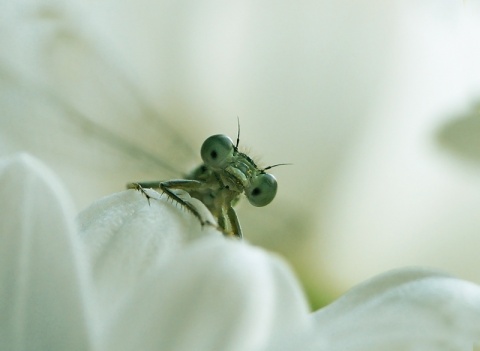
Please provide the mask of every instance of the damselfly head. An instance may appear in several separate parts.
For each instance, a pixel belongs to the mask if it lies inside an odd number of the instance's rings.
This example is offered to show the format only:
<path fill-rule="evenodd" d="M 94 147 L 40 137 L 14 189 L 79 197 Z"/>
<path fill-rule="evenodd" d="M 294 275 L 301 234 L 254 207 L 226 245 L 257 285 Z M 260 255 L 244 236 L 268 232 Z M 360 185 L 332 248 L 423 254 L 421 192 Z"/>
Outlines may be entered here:
<path fill-rule="evenodd" d="M 227 180 L 232 179 L 236 184 L 240 184 L 240 191 L 244 191 L 247 198 L 253 206 L 260 207 L 268 205 L 275 197 L 277 190 L 277 181 L 273 175 L 266 173 L 264 169 L 259 169 L 251 158 L 247 155 L 238 151 L 238 138 L 236 146 L 228 136 L 221 134 L 210 136 L 206 139 L 201 148 L 201 156 L 206 166 L 215 172 L 222 179 Z"/>

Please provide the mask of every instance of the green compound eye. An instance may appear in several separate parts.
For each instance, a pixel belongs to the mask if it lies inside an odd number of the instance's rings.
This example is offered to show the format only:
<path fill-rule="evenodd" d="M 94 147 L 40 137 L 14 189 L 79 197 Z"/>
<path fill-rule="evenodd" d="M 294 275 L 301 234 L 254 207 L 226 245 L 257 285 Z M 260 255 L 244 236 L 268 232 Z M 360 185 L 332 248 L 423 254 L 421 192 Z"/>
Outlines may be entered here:
<path fill-rule="evenodd" d="M 213 168 L 221 168 L 225 165 L 225 161 L 229 160 L 233 156 L 234 146 L 232 140 L 227 136 L 222 134 L 218 134 L 210 137 L 205 140 L 201 148 L 201 156 L 205 164 Z"/>
<path fill-rule="evenodd" d="M 274 198 L 276 194 L 277 190 L 277 182 L 274 176 L 266 173 L 262 173 L 254 179 L 252 183 L 246 191 L 246 196 L 249 201 L 253 206 L 260 207 L 268 205 Z"/>

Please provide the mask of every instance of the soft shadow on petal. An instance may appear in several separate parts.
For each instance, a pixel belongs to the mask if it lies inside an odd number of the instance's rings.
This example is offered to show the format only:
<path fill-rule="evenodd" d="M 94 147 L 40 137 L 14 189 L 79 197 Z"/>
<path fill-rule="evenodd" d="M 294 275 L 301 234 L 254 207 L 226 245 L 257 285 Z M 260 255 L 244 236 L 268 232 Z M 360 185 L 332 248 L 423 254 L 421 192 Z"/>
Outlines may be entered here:
<path fill-rule="evenodd" d="M 335 350 L 442 350 L 471 350 L 474 340 L 480 340 L 480 287 L 474 284 L 434 272 L 418 269 L 407 269 L 393 271 L 375 278 L 353 289 L 333 304 L 315 313 L 316 333 L 315 340 L 306 350 L 320 349 Z"/>
<path fill-rule="evenodd" d="M 206 238 L 192 245 L 181 253 L 138 288 L 136 293 L 118 316 L 106 340 L 107 350 L 170 350 L 183 351 L 220 350 L 224 351 L 239 350 L 263 350 L 272 339 L 287 338 L 304 326 L 308 319 L 306 302 L 297 282 L 288 268 L 283 262 L 259 250 L 240 242 L 235 242 L 219 238 Z"/>
<path fill-rule="evenodd" d="M 0 174 L 2 207 L 0 216 L 0 350 L 92 350 L 92 344 L 86 293 L 86 279 L 81 245 L 75 235 L 72 210 L 68 199 L 55 176 L 42 164 L 34 158 L 26 154 L 19 154 L 0 161 Z"/>
<path fill-rule="evenodd" d="M 80 236 L 85 242 L 90 259 L 92 273 L 97 293 L 98 310 L 108 318 L 126 296 L 133 290 L 137 289 L 138 282 L 153 270 L 158 268 L 170 259 L 189 242 L 205 236 L 216 236 L 222 239 L 222 234 L 210 226 L 206 225 L 202 227 L 198 219 L 179 205 L 177 206 L 165 196 L 159 198 L 160 194 L 147 189 L 153 198 L 148 201 L 146 197 L 137 190 L 128 190 L 102 198 L 80 213 L 77 219 L 80 227 Z"/>
<path fill-rule="evenodd" d="M 440 144 L 440 145 L 453 152 L 458 157 L 478 163 L 480 162 L 480 138 L 478 137 L 480 132 L 480 102 L 477 102 L 470 110 L 463 113 L 463 115 L 455 116 L 441 127 L 437 132 L 437 140 Z"/>

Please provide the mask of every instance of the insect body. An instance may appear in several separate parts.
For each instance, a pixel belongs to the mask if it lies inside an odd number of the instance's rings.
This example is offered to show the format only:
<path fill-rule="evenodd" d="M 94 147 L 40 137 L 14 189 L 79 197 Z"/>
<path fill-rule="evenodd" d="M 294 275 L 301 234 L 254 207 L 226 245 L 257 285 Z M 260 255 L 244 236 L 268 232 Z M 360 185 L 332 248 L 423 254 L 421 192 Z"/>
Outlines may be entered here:
<path fill-rule="evenodd" d="M 277 183 L 275 177 L 265 171 L 275 166 L 270 166 L 260 170 L 251 158 L 245 154 L 238 151 L 239 137 L 235 145 L 228 136 L 219 134 L 207 138 L 201 148 L 201 156 L 204 163 L 182 179 L 158 182 L 129 183 L 126 187 L 140 190 L 144 188 L 159 188 L 173 200 L 182 205 L 191 212 L 204 224 L 204 220 L 195 206 L 177 194 L 175 190 L 183 190 L 203 203 L 217 220 L 221 230 L 228 236 L 242 237 L 242 230 L 233 206 L 238 202 L 243 192 L 251 204 L 258 207 L 268 205 L 274 198 L 277 191 Z"/>

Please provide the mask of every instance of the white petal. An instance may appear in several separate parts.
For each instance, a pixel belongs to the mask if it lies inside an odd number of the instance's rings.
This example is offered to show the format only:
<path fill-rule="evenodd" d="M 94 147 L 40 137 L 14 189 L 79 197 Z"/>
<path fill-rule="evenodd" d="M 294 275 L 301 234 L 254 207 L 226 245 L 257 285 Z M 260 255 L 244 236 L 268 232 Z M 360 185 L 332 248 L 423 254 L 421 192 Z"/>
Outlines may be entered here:
<path fill-rule="evenodd" d="M 91 350 L 91 339 L 86 308 L 85 285 L 85 272 L 82 268 L 80 245 L 74 234 L 73 216 L 69 202 L 57 179 L 44 166 L 31 156 L 23 154 L 0 161 L 0 197 L 2 201 L 0 218 L 0 350 Z"/>
<path fill-rule="evenodd" d="M 169 350 L 184 351 L 219 350 L 225 351 L 236 350 L 263 350 L 272 339 L 287 337 L 303 326 L 307 319 L 307 309 L 305 300 L 293 276 L 284 263 L 266 254 L 243 243 L 223 239 L 207 238 L 193 245 L 179 255 L 138 289 L 137 293 L 120 313 L 107 341 L 109 350 Z"/>
<path fill-rule="evenodd" d="M 321 345 L 328 350 L 403 350 L 471 350 L 475 340 L 480 340 L 480 287 L 474 284 L 436 273 L 423 270 L 412 269 L 395 271 L 379 276 L 353 289 L 333 304 L 319 311 L 313 315 L 317 325 L 316 340 L 307 349 L 318 350 Z"/>
<path fill-rule="evenodd" d="M 148 201 L 146 197 L 136 190 L 128 190 L 100 199 L 85 210 L 78 217 L 80 228 L 80 234 L 86 245 L 89 254 L 95 284 L 98 294 L 98 307 L 107 316 L 116 309 L 123 298 L 133 289 L 137 289 L 137 284 L 143 277 L 169 260 L 188 242 L 202 237 L 211 235 L 221 238 L 222 234 L 212 227 L 207 225 L 202 227 L 198 219 L 184 209 L 168 200 L 167 196 L 160 197 L 158 193 Z"/>

